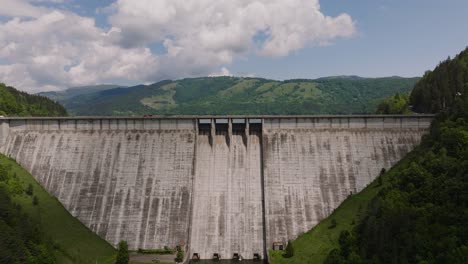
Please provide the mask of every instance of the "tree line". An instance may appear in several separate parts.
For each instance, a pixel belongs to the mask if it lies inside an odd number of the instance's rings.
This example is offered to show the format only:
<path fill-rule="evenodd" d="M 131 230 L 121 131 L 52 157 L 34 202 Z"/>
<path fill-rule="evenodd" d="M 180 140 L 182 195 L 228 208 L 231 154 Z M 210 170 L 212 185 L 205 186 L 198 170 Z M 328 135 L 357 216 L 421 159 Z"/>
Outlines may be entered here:
<path fill-rule="evenodd" d="M 431 113 L 437 113 L 445 109 L 451 108 L 458 102 L 466 101 L 468 89 L 468 48 L 463 51 L 453 59 L 448 58 L 448 59 L 442 62 L 432 71 L 427 71 L 424 76 L 415 86 L 410 97 L 410 102 L 413 108 L 416 112 Z"/>
<path fill-rule="evenodd" d="M 66 116 L 67 112 L 63 106 L 58 103 L 51 100 L 45 97 L 36 95 L 31 95 L 27 93 L 19 91 L 12 87 L 7 86 L 4 84 L 0 83 L 0 115 L 7 116 Z"/>

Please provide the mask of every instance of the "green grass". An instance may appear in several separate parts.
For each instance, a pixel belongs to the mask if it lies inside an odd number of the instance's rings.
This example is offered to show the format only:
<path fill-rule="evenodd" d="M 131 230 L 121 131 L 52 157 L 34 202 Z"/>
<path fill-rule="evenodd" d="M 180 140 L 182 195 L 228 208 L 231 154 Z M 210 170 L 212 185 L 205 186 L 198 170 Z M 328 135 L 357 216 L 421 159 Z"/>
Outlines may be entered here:
<path fill-rule="evenodd" d="M 314 83 L 309 83 L 299 83 L 299 88 L 294 94 L 297 98 L 312 99 L 318 99 L 321 95 L 322 94 L 321 90 L 318 89 L 316 84 Z"/>
<path fill-rule="evenodd" d="M 269 251 L 270 259 L 270 264 L 318 264 L 323 263 L 330 251 L 335 248 L 339 248 L 338 241 L 339 235 L 343 230 L 347 230 L 351 231 L 356 224 L 365 216 L 366 210 L 369 203 L 386 184 L 388 178 L 392 177 L 392 174 L 397 171 L 396 167 L 399 167 L 406 163 L 408 159 L 406 158 L 398 164 L 383 176 L 383 184 L 379 187 L 377 179 L 360 192 L 347 198 L 329 217 L 323 220 L 311 230 L 297 238 L 293 241 L 294 255 L 292 258 L 283 258 L 283 251 Z M 333 218 L 337 224 L 335 228 L 330 228 Z"/>
<path fill-rule="evenodd" d="M 298 83 L 280 83 L 280 84 L 274 87 L 274 88 L 263 94 L 262 95 L 263 98 L 277 98 L 283 96 L 287 96 L 293 93 L 298 85 Z"/>
<path fill-rule="evenodd" d="M 25 194 L 14 197 L 14 201 L 20 205 L 25 213 L 29 215 L 31 219 L 39 224 L 45 236 L 49 238 L 53 241 L 56 248 L 56 256 L 59 263 L 89 264 L 102 263 L 112 263 L 116 251 L 112 246 L 91 231 L 69 213 L 59 202 L 56 198 L 48 194 L 35 180 L 28 172 L 15 162 L 3 155 L 0 155 L 0 164 L 11 166 L 12 170 L 20 180 L 25 190 L 29 184 L 33 184 L 33 195 L 37 196 L 39 201 L 39 205 L 33 206 L 32 201 L 32 197 Z"/>
<path fill-rule="evenodd" d="M 248 90 L 256 85 L 259 81 L 255 79 L 245 79 L 223 91 L 219 92 L 219 96 L 224 97 L 231 97 L 237 94 L 241 94 Z"/>
<path fill-rule="evenodd" d="M 277 82 L 269 82 L 262 84 L 260 87 L 256 88 L 256 92 L 260 94 L 261 93 L 267 92 L 268 91 L 276 85 L 279 83 Z"/>
<path fill-rule="evenodd" d="M 173 98 L 176 92 L 175 89 L 177 85 L 177 83 L 171 83 L 161 87 L 161 90 L 164 91 L 162 94 L 146 98 L 143 98 L 141 101 L 142 104 L 152 108 L 157 109 L 172 108 L 176 106 L 176 103 Z"/>

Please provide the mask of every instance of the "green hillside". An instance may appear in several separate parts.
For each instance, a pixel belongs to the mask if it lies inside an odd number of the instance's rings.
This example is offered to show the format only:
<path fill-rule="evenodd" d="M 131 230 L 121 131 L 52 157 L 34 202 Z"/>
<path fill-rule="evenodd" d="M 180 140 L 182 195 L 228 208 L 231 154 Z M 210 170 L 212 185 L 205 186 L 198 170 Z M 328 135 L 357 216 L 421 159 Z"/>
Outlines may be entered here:
<path fill-rule="evenodd" d="M 95 93 L 101 91 L 118 88 L 122 86 L 114 85 L 96 85 L 94 86 L 87 86 L 75 87 L 69 88 L 63 91 L 57 91 L 41 92 L 37 93 L 37 95 L 44 96 L 49 98 L 60 103 L 61 103 L 68 100 L 73 97 L 81 95 L 85 95 Z"/>
<path fill-rule="evenodd" d="M 19 116 L 66 116 L 67 112 L 63 106 L 55 102 L 44 96 L 32 95 L 19 91 L 12 87 L 7 86 L 4 84 L 0 83 L 0 115 Z"/>
<path fill-rule="evenodd" d="M 290 258 L 283 257 L 283 252 L 271 252 L 271 264 L 302 263 L 350 264 L 409 263 L 420 264 L 453 263 L 457 264 L 468 263 L 468 172 L 468 97 L 462 92 L 468 89 L 466 66 L 456 61 L 463 61 L 468 54 L 465 50 L 453 60 L 442 62 L 433 72 L 429 73 L 416 85 L 411 97 L 415 110 L 440 113 L 431 128 L 430 135 L 424 138 L 420 147 L 413 151 L 396 166 L 375 181 L 361 192 L 350 197 L 326 219 L 311 230 L 292 242 L 295 254 Z M 454 75 L 465 82 L 463 86 L 452 87 L 449 81 L 455 79 Z M 456 65 L 448 73 L 444 69 L 447 65 Z M 448 86 L 452 92 L 444 91 Z M 445 97 L 443 101 L 437 95 Z"/>
<path fill-rule="evenodd" d="M 322 78 L 314 80 L 300 80 L 276 81 L 257 78 L 213 77 L 185 79 L 174 81 L 164 81 L 147 86 L 143 85 L 127 88 L 120 88 L 78 95 L 61 101 L 70 113 L 77 115 L 133 115 L 156 114 L 162 115 L 209 114 L 329 114 L 373 113 L 381 100 L 395 93 L 408 93 L 419 78 L 402 78 L 398 77 L 378 78 L 363 78 L 352 76 Z"/>
<path fill-rule="evenodd" d="M 15 161 L 0 154 L 0 194 L 4 205 L 6 199 L 11 199 L 12 207 L 20 208 L 19 215 L 23 215 L 22 220 L 28 223 L 29 228 L 24 228 L 25 223 L 19 223 L 20 227 L 8 237 L 3 236 L 0 240 L 0 251 L 4 257 L 13 255 L 11 245 L 27 244 L 27 238 L 31 236 L 43 246 L 39 247 L 43 252 L 51 252 L 55 258 L 55 262 L 51 262 L 50 258 L 44 262 L 29 261 L 25 258 L 19 262 L 24 263 L 73 263 L 77 264 L 100 263 L 112 263 L 115 251 L 113 247 L 88 229 L 65 209 L 56 198 L 48 194 L 34 179 L 29 173 L 18 165 Z M 6 229 L 4 222 L 15 222 L 11 214 L 4 215 L 0 214 L 0 227 L 2 235 Z M 21 256 L 29 252 L 34 256 L 39 254 L 35 246 L 30 250 L 20 247 L 17 254 Z M 0 263 L 15 263 L 13 262 L 2 262 L 0 256 Z M 34 204 L 33 199 L 37 199 L 37 205 Z M 3 204 L 1 212 L 5 212 Z M 28 195 L 28 189 L 33 191 Z"/>

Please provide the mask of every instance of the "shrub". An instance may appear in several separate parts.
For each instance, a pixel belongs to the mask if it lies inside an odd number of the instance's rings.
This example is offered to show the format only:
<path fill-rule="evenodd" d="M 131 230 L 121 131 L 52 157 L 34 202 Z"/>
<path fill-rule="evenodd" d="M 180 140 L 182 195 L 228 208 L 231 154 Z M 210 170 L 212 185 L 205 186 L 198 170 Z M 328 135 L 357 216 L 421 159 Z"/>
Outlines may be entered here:
<path fill-rule="evenodd" d="M 377 178 L 377 186 L 382 186 L 383 184 L 383 178 L 384 177 L 380 176 Z"/>
<path fill-rule="evenodd" d="M 386 169 L 384 168 L 382 168 L 379 175 L 381 176 L 386 173 Z"/>
<path fill-rule="evenodd" d="M 32 184 L 29 184 L 26 190 L 26 194 L 30 196 L 33 195 L 33 188 Z"/>
<path fill-rule="evenodd" d="M 184 252 L 181 250 L 177 252 L 175 260 L 177 262 L 183 262 L 184 258 Z"/>
<path fill-rule="evenodd" d="M 294 250 L 293 246 L 292 241 L 289 240 L 285 251 L 284 257 L 289 258 L 293 257 L 294 255 Z"/>

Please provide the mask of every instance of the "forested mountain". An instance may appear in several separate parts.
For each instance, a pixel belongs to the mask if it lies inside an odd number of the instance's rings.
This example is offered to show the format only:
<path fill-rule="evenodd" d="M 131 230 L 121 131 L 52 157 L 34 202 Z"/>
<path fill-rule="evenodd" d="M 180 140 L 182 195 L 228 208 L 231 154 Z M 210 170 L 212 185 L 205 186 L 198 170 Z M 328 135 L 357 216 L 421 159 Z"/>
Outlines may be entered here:
<path fill-rule="evenodd" d="M 15 116 L 63 116 L 67 115 L 67 112 L 63 106 L 58 103 L 53 101 L 46 97 L 42 96 L 35 95 L 31 95 L 27 93 L 19 91 L 12 87 L 7 86 L 4 84 L 0 83 L 0 115 Z"/>
<path fill-rule="evenodd" d="M 62 91 L 57 91 L 41 92 L 37 93 L 37 95 L 44 96 L 49 98 L 60 103 L 64 102 L 75 96 L 92 94 L 101 91 L 118 88 L 124 86 L 112 85 L 97 85 L 93 86 L 88 86 L 72 87 Z"/>
<path fill-rule="evenodd" d="M 426 72 L 422 80 L 417 83 L 411 94 L 410 101 L 415 111 L 427 113 L 437 113 L 444 109 L 452 107 L 458 99 L 460 101 L 466 100 L 468 96 L 468 48 L 467 48 L 453 59 L 448 58 L 448 59 L 442 62 L 432 71 Z"/>
<path fill-rule="evenodd" d="M 148 86 L 143 85 L 127 88 L 119 88 L 78 95 L 67 99 L 59 99 L 71 114 L 78 115 L 134 115 L 153 114 L 168 115 L 191 114 L 330 114 L 373 113 L 381 100 L 396 93 L 408 93 L 419 78 L 402 78 L 398 77 L 378 78 L 364 78 L 353 76 L 339 76 L 308 80 L 300 80 L 276 81 L 258 78 L 212 77 L 184 79 L 176 81 L 162 81 Z"/>

